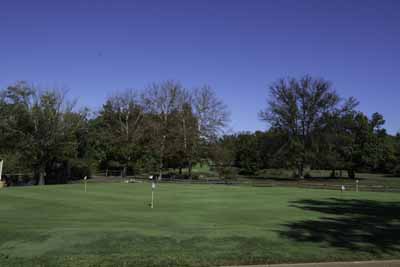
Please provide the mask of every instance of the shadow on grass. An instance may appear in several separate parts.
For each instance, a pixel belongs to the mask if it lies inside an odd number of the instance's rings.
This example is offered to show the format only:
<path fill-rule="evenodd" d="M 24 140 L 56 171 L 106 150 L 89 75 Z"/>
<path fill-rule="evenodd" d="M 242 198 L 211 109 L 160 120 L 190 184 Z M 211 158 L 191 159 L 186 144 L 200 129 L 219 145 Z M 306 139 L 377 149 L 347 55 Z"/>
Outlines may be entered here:
<path fill-rule="evenodd" d="M 285 225 L 288 230 L 279 232 L 281 236 L 297 241 L 304 242 L 313 242 L 345 249 L 376 254 L 385 253 L 392 253 L 400 251 L 400 203 L 394 202 L 382 202 L 369 200 L 343 199 L 332 198 L 325 200 L 312 200 L 308 199 L 292 202 L 292 206 L 303 210 L 319 212 L 325 215 L 320 220 L 307 220 L 290 223 Z"/>

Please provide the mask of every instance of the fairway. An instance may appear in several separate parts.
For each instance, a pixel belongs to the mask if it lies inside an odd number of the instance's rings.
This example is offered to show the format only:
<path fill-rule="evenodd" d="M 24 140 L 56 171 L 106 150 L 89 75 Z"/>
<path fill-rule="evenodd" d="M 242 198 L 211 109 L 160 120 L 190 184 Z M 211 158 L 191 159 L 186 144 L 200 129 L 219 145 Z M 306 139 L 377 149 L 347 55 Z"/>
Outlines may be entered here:
<path fill-rule="evenodd" d="M 216 185 L 191 185 L 159 184 L 156 189 L 154 209 L 150 209 L 151 186 L 147 183 L 128 184 L 116 183 L 89 183 L 87 194 L 82 184 L 10 188 L 0 190 L 0 266 L 215 266 L 222 265 L 351 260 L 386 259 L 400 258 L 400 195 L 391 193 L 362 193 L 290 188 L 264 188 Z"/>

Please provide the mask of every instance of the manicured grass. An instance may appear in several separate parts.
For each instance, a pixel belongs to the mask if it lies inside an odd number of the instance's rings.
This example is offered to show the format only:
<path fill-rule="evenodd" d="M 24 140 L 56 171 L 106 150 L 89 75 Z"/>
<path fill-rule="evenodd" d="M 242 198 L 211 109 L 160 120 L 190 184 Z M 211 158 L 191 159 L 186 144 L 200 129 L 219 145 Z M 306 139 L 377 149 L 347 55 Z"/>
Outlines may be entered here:
<path fill-rule="evenodd" d="M 217 172 L 212 170 L 208 164 L 200 164 L 198 163 L 194 165 L 192 169 L 192 174 L 210 178 L 216 178 L 218 177 L 218 173 Z M 190 171 L 186 168 L 184 168 L 183 171 L 183 173 L 188 174 L 189 172 Z"/>
<path fill-rule="evenodd" d="M 148 205 L 150 198 L 150 185 L 146 183 L 130 184 L 115 183 L 93 184 L 88 185 L 88 193 L 84 192 L 83 184 L 0 189 L 0 266 L 197 266 L 216 266 L 220 265 L 345 260 L 389 259 L 400 258 L 400 195 L 391 193 L 346 192 L 289 188 L 265 188 L 213 185 L 187 185 L 161 184 L 157 186 L 155 209 L 151 210 Z"/>

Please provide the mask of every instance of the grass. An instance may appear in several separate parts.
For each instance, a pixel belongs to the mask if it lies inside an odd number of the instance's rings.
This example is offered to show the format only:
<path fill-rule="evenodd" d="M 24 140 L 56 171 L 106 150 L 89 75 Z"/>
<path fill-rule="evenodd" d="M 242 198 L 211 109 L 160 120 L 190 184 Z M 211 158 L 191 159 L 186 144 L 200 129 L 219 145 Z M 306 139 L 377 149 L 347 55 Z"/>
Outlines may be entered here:
<path fill-rule="evenodd" d="M 209 165 L 205 163 L 203 164 L 198 163 L 194 165 L 192 169 L 192 174 L 199 176 L 207 177 L 210 178 L 214 178 L 218 177 L 218 173 L 215 171 L 213 171 Z M 190 171 L 186 168 L 184 168 L 183 171 L 183 173 L 188 174 L 189 172 Z"/>
<path fill-rule="evenodd" d="M 81 184 L 0 189 L 0 266 L 196 266 L 216 266 L 220 265 L 349 260 L 388 259 L 400 258 L 400 195 L 391 193 L 349 192 L 274 187 L 266 188 L 231 186 L 159 184 L 156 190 L 155 210 L 149 209 L 150 187 L 148 183 L 127 184 L 117 183 L 89 183 L 87 194 Z"/>

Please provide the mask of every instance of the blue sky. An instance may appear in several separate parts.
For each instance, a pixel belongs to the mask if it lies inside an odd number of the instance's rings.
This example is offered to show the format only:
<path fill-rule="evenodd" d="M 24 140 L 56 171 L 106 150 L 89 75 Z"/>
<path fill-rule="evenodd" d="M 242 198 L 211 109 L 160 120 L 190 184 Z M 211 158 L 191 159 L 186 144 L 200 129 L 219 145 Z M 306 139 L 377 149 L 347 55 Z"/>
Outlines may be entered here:
<path fill-rule="evenodd" d="M 209 83 L 230 108 L 232 121 L 231 126 L 233 130 L 264 130 L 267 126 L 258 119 L 257 112 L 265 107 L 269 84 L 281 77 L 309 74 L 327 79 L 333 82 L 335 89 L 344 97 L 354 96 L 361 102 L 360 109 L 369 115 L 376 111 L 382 113 L 387 121 L 386 128 L 392 133 L 400 131 L 399 101 L 400 97 L 400 1 L 354 1 L 348 0 L 326 1 L 297 0 L 277 1 L 260 0 L 168 1 L 104 1 L 73 0 L 65 1 L 37 1 L 1 0 L 0 5 L 0 88 L 4 87 L 18 80 L 26 80 L 39 86 L 46 87 L 54 86 L 68 89 L 71 97 L 78 97 L 79 103 L 97 109 L 112 92 L 129 88 L 143 88 L 151 83 L 171 79 L 180 81 L 189 88 Z"/>

